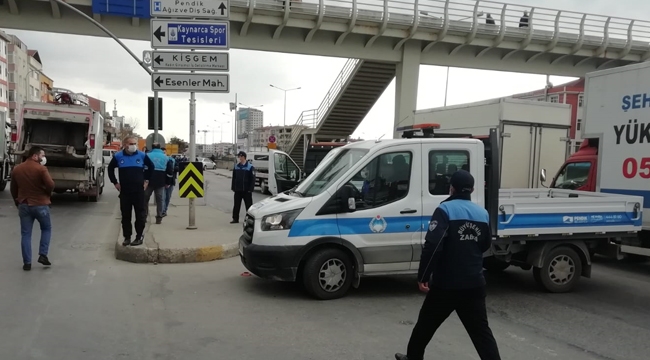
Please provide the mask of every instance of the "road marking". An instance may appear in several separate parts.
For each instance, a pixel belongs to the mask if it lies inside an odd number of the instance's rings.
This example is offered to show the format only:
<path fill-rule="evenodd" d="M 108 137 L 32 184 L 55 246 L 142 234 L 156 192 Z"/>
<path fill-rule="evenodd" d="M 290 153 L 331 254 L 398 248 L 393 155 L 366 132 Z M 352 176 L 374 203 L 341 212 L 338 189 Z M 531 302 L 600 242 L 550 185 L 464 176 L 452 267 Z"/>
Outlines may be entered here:
<path fill-rule="evenodd" d="M 96 275 L 96 270 L 90 270 L 88 276 L 84 285 L 91 285 L 93 282 Z"/>

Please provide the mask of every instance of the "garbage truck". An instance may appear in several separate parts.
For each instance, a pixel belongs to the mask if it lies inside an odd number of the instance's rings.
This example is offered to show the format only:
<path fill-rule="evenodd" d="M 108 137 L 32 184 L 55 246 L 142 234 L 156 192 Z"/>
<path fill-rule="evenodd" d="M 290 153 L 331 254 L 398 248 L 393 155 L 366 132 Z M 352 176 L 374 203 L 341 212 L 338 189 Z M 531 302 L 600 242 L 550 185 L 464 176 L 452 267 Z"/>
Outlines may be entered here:
<path fill-rule="evenodd" d="M 12 135 L 15 146 L 15 164 L 26 161 L 30 147 L 37 146 L 43 148 L 47 159 L 46 166 L 55 184 L 54 193 L 72 192 L 77 194 L 80 200 L 97 202 L 103 192 L 105 171 L 103 166 L 104 118 L 84 101 L 84 97 L 64 89 L 53 89 L 54 101 L 50 103 L 36 102 L 24 102 L 21 117 L 17 120 L 16 133 Z"/>

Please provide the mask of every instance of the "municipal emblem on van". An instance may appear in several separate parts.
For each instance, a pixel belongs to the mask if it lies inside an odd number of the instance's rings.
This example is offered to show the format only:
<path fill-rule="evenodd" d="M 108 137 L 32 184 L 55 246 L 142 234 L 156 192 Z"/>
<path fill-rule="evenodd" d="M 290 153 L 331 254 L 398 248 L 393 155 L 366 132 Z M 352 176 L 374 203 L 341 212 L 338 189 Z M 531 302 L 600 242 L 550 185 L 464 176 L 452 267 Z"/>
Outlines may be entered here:
<path fill-rule="evenodd" d="M 372 232 L 375 233 L 380 233 L 384 232 L 387 226 L 387 224 L 386 220 L 379 215 L 378 215 L 370 221 L 369 226 Z"/>

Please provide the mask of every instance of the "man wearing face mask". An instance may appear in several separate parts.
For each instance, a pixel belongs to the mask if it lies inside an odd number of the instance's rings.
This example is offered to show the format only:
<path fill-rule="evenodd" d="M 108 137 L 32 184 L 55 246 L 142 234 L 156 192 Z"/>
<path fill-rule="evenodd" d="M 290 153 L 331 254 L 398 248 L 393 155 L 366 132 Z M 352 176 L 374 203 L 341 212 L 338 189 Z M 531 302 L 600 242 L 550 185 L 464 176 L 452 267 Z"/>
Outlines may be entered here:
<path fill-rule="evenodd" d="M 395 355 L 396 360 L 422 360 L 426 347 L 439 327 L 454 310 L 457 314 L 469 335 L 474 346 L 481 360 L 500 360 L 497 344 L 488 323 L 485 299 L 486 295 L 485 287 L 486 283 L 483 274 L 483 253 L 491 247 L 491 237 L 488 211 L 471 201 L 471 194 L 474 189 L 474 178 L 468 171 L 461 170 L 454 173 L 451 178 L 450 197 L 443 201 L 435 211 L 429 223 L 421 256 L 418 274 L 418 284 L 421 291 L 427 293 L 409 342 L 406 355 L 400 354 Z"/>
<path fill-rule="evenodd" d="M 28 158 L 13 169 L 10 185 L 10 190 L 16 206 L 18 207 L 21 227 L 21 245 L 23 261 L 23 270 L 27 271 L 31 270 L 32 254 L 31 242 L 32 238 L 32 231 L 34 220 L 39 221 L 41 232 L 38 262 L 49 267 L 51 264 L 48 258 L 48 253 L 51 235 L 50 204 L 50 197 L 54 187 L 54 182 L 45 166 L 46 160 L 44 152 L 40 147 L 34 146 L 29 149 Z"/>
<path fill-rule="evenodd" d="M 134 137 L 127 137 L 124 141 L 124 150 L 117 152 L 111 160 L 108 166 L 108 172 L 109 178 L 119 192 L 121 214 L 122 218 L 122 228 L 124 239 L 122 246 L 126 246 L 130 245 L 135 246 L 142 245 L 144 240 L 143 235 L 146 219 L 146 213 L 145 192 L 155 167 L 153 163 L 144 152 L 137 150 L 137 139 Z M 132 231 L 132 226 L 131 219 L 132 209 L 135 213 L 135 223 L 136 239 L 131 243 Z M 115 175 L 115 168 L 118 168 L 119 182 Z"/>

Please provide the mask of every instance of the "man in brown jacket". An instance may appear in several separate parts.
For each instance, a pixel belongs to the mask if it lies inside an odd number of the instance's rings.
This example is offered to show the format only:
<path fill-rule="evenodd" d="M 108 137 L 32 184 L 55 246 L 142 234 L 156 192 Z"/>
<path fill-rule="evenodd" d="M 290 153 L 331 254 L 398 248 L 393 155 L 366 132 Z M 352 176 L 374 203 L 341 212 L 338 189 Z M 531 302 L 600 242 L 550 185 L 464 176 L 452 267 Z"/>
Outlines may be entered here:
<path fill-rule="evenodd" d="M 39 222 L 41 231 L 38 262 L 49 267 L 51 264 L 47 256 L 51 237 L 50 203 L 50 197 L 54 187 L 54 183 L 45 165 L 46 159 L 43 149 L 39 147 L 33 147 L 29 150 L 27 159 L 13 169 L 10 185 L 11 194 L 19 211 L 21 230 L 21 245 L 23 261 L 23 270 L 27 271 L 31 270 L 32 254 L 31 244 L 34 219 Z"/>

